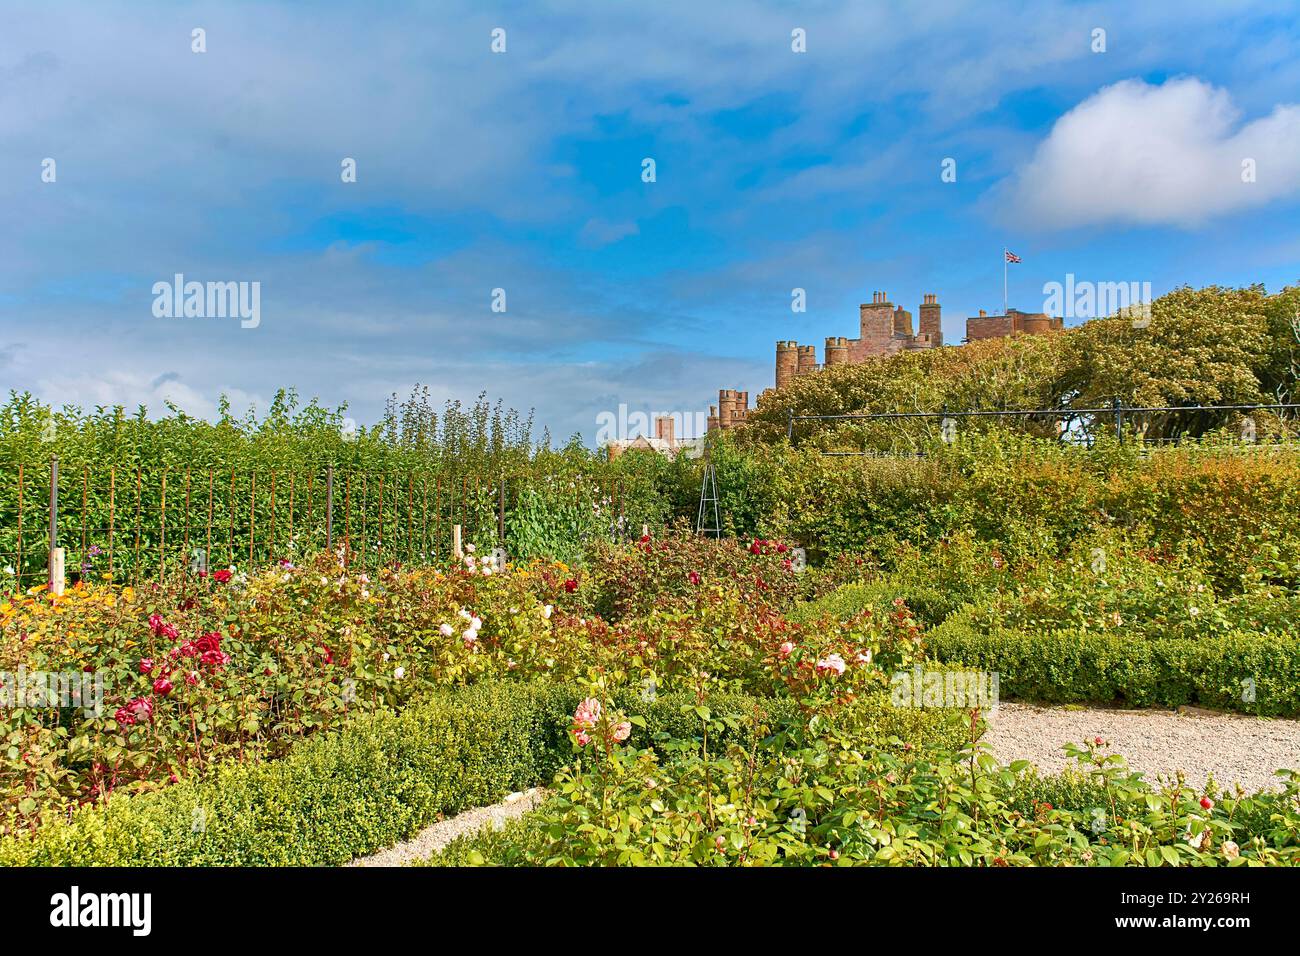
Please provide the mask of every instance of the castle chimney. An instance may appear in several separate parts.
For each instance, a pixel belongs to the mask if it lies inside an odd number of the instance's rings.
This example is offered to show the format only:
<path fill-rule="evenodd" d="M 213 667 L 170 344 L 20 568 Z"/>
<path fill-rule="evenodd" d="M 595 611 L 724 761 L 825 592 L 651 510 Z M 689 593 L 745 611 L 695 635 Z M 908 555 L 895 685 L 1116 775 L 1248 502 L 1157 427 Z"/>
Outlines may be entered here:
<path fill-rule="evenodd" d="M 930 344 L 934 347 L 940 347 L 942 343 L 941 308 L 937 301 L 937 294 L 930 293 L 924 295 L 922 304 L 919 311 L 919 331 L 922 336 L 929 336 Z"/>
<path fill-rule="evenodd" d="M 656 437 L 666 441 L 670 446 L 675 444 L 675 428 L 674 419 L 670 416 L 661 416 L 656 419 Z"/>

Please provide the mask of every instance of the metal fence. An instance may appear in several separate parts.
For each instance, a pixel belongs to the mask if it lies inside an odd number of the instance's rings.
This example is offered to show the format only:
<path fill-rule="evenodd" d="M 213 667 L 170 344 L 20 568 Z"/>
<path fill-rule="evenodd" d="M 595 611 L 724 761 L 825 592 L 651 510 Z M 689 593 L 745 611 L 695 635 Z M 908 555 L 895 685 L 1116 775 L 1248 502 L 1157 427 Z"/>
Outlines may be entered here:
<path fill-rule="evenodd" d="M 529 476 L 403 472 L 337 471 L 331 467 L 306 472 L 152 468 L 119 466 L 61 468 L 57 457 L 44 466 L 19 464 L 0 471 L 0 592 L 50 583 L 52 555 L 62 553 L 67 583 L 88 580 L 134 583 L 178 572 L 201 573 L 228 567 L 250 568 L 346 545 L 359 565 L 370 568 L 437 563 L 452 556 L 454 527 L 460 527 L 464 541 L 487 549 L 506 542 L 508 516 Z M 615 477 L 589 477 L 587 489 L 621 520 L 624 505 L 622 481 Z"/>
<path fill-rule="evenodd" d="M 969 420 L 1007 421 L 1016 419 L 1024 431 L 1068 443 L 1091 447 L 1101 434 L 1112 434 L 1120 442 L 1136 442 L 1144 446 L 1175 444 L 1200 438 L 1237 420 L 1241 444 L 1258 448 L 1292 444 L 1300 434 L 1300 403 L 1164 406 L 1127 406 L 1116 400 L 1110 406 L 1091 408 L 952 410 L 820 415 L 797 415 L 792 408 L 788 413 L 787 439 L 795 445 L 801 437 L 796 424 L 803 422 L 845 421 L 876 425 L 917 421 L 925 427 L 904 436 L 877 429 L 862 438 L 889 446 L 822 452 L 834 456 L 897 456 L 899 452 L 894 438 L 905 437 L 914 447 L 919 437 L 935 437 L 931 423 L 938 423 L 937 437 L 952 443 L 961 432 L 961 424 Z M 1259 412 L 1271 413 L 1262 430 L 1274 432 L 1261 436 L 1261 425 L 1255 421 Z M 924 451 L 913 447 L 908 453 L 923 457 Z"/>

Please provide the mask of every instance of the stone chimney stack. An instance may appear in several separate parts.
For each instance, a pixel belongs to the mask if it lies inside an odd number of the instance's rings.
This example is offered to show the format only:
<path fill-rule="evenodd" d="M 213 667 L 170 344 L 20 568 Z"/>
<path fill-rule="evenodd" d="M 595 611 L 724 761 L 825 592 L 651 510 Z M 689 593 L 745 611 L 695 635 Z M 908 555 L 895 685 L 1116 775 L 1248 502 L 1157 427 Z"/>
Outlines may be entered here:
<path fill-rule="evenodd" d="M 941 308 L 937 300 L 937 294 L 925 294 L 920 308 L 919 331 L 922 335 L 929 335 L 931 344 L 935 347 L 942 346 Z"/>
<path fill-rule="evenodd" d="M 670 445 L 675 444 L 675 424 L 672 416 L 657 417 L 655 424 L 656 430 L 656 437 L 665 441 Z"/>

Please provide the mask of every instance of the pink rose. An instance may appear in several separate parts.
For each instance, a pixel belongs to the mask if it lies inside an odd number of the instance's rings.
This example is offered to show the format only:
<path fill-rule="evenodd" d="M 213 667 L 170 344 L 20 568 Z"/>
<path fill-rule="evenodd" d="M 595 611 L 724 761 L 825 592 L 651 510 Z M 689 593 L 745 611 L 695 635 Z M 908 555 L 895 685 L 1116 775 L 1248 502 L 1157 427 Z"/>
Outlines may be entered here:
<path fill-rule="evenodd" d="M 146 658 L 139 661 L 139 670 L 141 674 L 148 675 L 154 668 L 154 663 L 152 659 Z"/>
<path fill-rule="evenodd" d="M 174 686 L 171 681 L 164 677 L 159 677 L 153 684 L 153 689 L 155 693 L 165 697 L 172 692 Z"/>
<path fill-rule="evenodd" d="M 787 658 L 792 652 L 794 648 L 792 643 L 787 641 L 781 644 L 778 650 L 779 657 L 783 659 Z"/>
<path fill-rule="evenodd" d="M 816 668 L 819 673 L 825 673 L 833 671 L 838 675 L 842 675 L 846 668 L 846 664 L 840 655 L 832 653 L 825 658 L 817 662 Z"/>
<path fill-rule="evenodd" d="M 584 729 L 591 729 L 595 727 L 600 718 L 601 712 L 601 704 L 594 698 L 587 698 L 579 704 L 575 711 L 574 718 L 575 725 Z"/>
<path fill-rule="evenodd" d="M 586 731 L 578 731 L 575 736 L 576 741 L 581 746 L 585 746 L 590 742 L 590 738 Z"/>
<path fill-rule="evenodd" d="M 630 722 L 624 721 L 616 725 L 613 731 L 613 736 L 616 741 L 621 742 L 627 740 L 631 732 L 631 726 Z"/>

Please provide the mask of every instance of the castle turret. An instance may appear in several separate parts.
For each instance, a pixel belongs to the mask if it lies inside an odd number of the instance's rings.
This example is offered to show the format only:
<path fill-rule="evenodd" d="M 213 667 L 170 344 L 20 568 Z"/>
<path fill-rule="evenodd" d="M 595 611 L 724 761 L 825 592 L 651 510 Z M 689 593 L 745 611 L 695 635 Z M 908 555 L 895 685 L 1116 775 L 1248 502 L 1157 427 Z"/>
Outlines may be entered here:
<path fill-rule="evenodd" d="M 719 392 L 719 399 L 717 421 L 717 427 L 724 430 L 733 428 L 745 421 L 748 410 L 748 392 L 722 388 Z"/>
<path fill-rule="evenodd" d="M 835 365 L 847 364 L 849 360 L 848 338 L 841 336 L 837 337 L 829 337 L 825 338 L 824 367 L 828 368 Z"/>
<path fill-rule="evenodd" d="M 803 375 L 813 373 L 818 370 L 814 345 L 801 345 L 797 347 L 797 371 L 799 375 Z"/>
<path fill-rule="evenodd" d="M 934 347 L 942 347 L 941 308 L 938 302 L 936 294 L 925 294 L 919 310 L 919 331 L 921 335 L 928 336 L 930 345 Z"/>
<path fill-rule="evenodd" d="M 784 387 L 792 381 L 798 372 L 798 344 L 794 341 L 777 341 L 776 346 L 776 387 L 779 389 Z"/>

